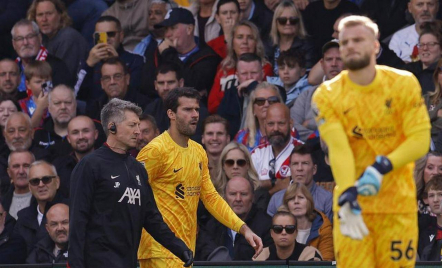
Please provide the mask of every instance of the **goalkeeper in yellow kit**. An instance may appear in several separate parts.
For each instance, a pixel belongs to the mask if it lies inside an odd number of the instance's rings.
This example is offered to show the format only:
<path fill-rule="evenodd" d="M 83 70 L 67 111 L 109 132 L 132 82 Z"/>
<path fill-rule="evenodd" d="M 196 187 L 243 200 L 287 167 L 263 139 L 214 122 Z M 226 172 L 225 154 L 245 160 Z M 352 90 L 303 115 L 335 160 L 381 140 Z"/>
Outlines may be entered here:
<path fill-rule="evenodd" d="M 348 71 L 344 71 L 333 79 L 325 82 L 317 89 L 312 100 L 312 108 L 315 114 L 321 137 L 329 146 L 329 156 L 334 177 L 337 185 L 334 195 L 334 211 L 339 214 L 335 216 L 334 231 L 334 244 L 338 267 L 389 267 L 414 267 L 418 234 L 417 225 L 417 208 L 416 193 L 413 175 L 414 161 L 424 155 L 429 150 L 430 136 L 430 123 L 421 95 L 421 88 L 415 77 L 411 73 L 383 66 L 376 66 L 376 56 L 380 48 L 377 38 L 378 26 L 368 18 L 360 16 L 350 16 L 341 20 L 339 27 L 339 36 L 341 57 Z"/>

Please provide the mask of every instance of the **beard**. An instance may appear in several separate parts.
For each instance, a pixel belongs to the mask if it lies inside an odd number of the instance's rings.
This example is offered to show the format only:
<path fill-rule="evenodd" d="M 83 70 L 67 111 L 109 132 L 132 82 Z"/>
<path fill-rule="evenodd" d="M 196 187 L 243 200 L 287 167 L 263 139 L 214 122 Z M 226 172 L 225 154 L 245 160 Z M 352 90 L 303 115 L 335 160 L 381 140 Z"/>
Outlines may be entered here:
<path fill-rule="evenodd" d="M 190 138 L 190 137 L 194 135 L 196 131 L 196 125 L 191 125 L 190 122 L 183 122 L 185 121 L 178 117 L 177 116 L 176 122 L 176 126 L 179 133 L 186 136 Z"/>
<path fill-rule="evenodd" d="M 290 138 L 290 132 L 286 133 L 285 135 L 282 133 L 277 131 L 272 133 L 271 134 L 268 139 L 269 139 L 269 143 L 274 147 L 283 147 L 286 145 Z"/>
<path fill-rule="evenodd" d="M 355 71 L 360 70 L 366 67 L 370 64 L 370 55 L 367 53 L 360 58 L 361 59 L 356 59 L 344 60 L 344 64 L 348 70 Z"/>

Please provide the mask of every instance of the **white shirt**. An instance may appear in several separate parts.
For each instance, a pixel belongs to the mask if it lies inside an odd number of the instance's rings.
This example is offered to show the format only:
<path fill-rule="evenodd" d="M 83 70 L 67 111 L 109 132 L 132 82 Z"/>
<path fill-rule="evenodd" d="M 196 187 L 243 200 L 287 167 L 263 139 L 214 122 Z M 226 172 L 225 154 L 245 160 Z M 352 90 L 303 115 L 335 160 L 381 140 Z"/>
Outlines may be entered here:
<path fill-rule="evenodd" d="M 40 227 L 44 214 L 43 216 L 43 212 L 42 214 L 39 209 L 39 205 L 37 205 L 38 218 L 37 216 L 37 219 Z"/>
<path fill-rule="evenodd" d="M 284 149 L 280 152 L 278 156 L 274 157 L 272 147 L 268 142 L 255 148 L 251 153 L 252 161 L 257 172 L 260 180 L 269 180 L 270 178 L 269 173 L 270 169 L 269 162 L 274 159 L 276 159 L 275 164 L 275 168 L 276 178 L 279 179 L 285 178 L 291 176 L 290 167 L 290 155 L 293 149 L 298 146 L 304 143 L 292 137 L 291 136 L 289 142 Z"/>
<path fill-rule="evenodd" d="M 389 44 L 389 48 L 395 52 L 397 56 L 401 58 L 404 62 L 410 62 L 412 61 L 411 57 L 414 47 L 418 44 L 419 40 L 419 35 L 415 29 L 416 24 L 412 25 L 398 31 L 393 35 Z"/>
<path fill-rule="evenodd" d="M 297 242 L 302 244 L 306 244 L 307 240 L 311 230 L 311 227 L 310 229 L 300 230 L 298 228 L 298 233 L 296 239 Z"/>

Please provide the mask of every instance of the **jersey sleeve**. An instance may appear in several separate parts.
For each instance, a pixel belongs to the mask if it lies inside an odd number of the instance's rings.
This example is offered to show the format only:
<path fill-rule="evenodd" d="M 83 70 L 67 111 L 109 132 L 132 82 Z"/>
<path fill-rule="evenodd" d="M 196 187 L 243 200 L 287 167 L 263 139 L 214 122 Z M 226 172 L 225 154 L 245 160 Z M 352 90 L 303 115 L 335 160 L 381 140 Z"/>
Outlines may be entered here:
<path fill-rule="evenodd" d="M 421 88 L 416 78 L 412 75 L 403 77 L 401 89 L 401 100 L 402 102 L 400 106 L 402 110 L 402 125 L 406 138 L 404 142 L 387 156 L 390 160 L 394 169 L 396 169 L 416 160 L 425 154 L 430 149 L 430 130 L 431 128 L 429 116 L 423 99 L 421 95 Z"/>
<path fill-rule="evenodd" d="M 353 186 L 355 181 L 355 163 L 354 156 L 347 137 L 344 128 L 339 119 L 327 93 L 328 89 L 326 85 L 321 85 L 314 94 L 312 100 L 312 109 L 317 123 L 321 138 L 325 141 L 329 149 L 329 158 L 333 176 L 337 185 L 343 189 Z"/>
<path fill-rule="evenodd" d="M 203 172 L 201 193 L 200 197 L 204 205 L 213 216 L 221 223 L 227 227 L 239 233 L 240 229 L 244 223 L 232 210 L 226 202 L 219 194 L 214 187 L 210 177 L 208 166 L 208 160 L 206 155 L 204 151 L 202 151 L 203 163 L 202 172 Z"/>
<path fill-rule="evenodd" d="M 160 151 L 157 147 L 147 145 L 149 146 L 144 147 L 139 153 L 136 159 L 144 166 L 148 174 L 148 179 L 151 184 L 153 180 L 160 177 L 160 173 L 163 169 L 163 165 L 164 161 L 162 161 L 162 155 Z"/>

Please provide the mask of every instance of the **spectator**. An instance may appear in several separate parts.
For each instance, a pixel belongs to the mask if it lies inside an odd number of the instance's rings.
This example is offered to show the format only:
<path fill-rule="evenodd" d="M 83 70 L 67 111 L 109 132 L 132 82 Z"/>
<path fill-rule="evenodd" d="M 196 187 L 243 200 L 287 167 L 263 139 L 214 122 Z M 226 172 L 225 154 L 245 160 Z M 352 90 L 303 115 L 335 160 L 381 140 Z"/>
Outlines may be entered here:
<path fill-rule="evenodd" d="M 265 119 L 267 115 L 267 111 L 270 105 L 276 103 L 282 103 L 282 99 L 278 91 L 275 86 L 266 82 L 263 82 L 257 86 L 255 90 L 250 95 L 249 105 L 247 105 L 245 127 L 236 134 L 235 139 L 236 141 L 245 145 L 250 152 L 255 148 L 266 143 L 267 139 L 265 129 Z"/>
<path fill-rule="evenodd" d="M 421 214 L 431 214 L 431 210 L 428 206 L 428 197 L 426 192 L 424 191 L 427 183 L 436 175 L 442 174 L 442 154 L 438 152 L 429 152 L 427 155 L 417 161 L 414 172 L 414 177 L 416 184 L 418 204 L 418 212 Z"/>
<path fill-rule="evenodd" d="M 138 135 L 137 139 L 137 143 L 136 150 L 139 151 L 143 148 L 151 141 L 160 134 L 159 130 L 156 124 L 155 118 L 153 116 L 149 115 L 141 115 L 140 118 L 140 135 Z"/>
<path fill-rule="evenodd" d="M 97 43 L 90 51 L 86 61 L 82 65 L 78 74 L 79 78 L 74 91 L 78 94 L 78 99 L 89 101 L 94 101 L 100 98 L 103 94 L 101 86 L 101 68 L 104 61 L 114 57 L 119 58 L 127 69 L 128 74 L 130 74 L 130 84 L 132 89 L 136 91 L 140 90 L 142 65 L 144 64 L 144 59 L 141 55 L 134 54 L 125 50 L 122 44 L 124 36 L 120 21 L 116 18 L 111 16 L 101 16 L 95 25 L 95 33 L 101 34 L 106 33 L 107 38 L 107 43 Z"/>
<path fill-rule="evenodd" d="M 149 1 L 148 10 L 149 15 L 148 24 L 149 34 L 136 45 L 133 52 L 145 57 L 145 62 L 143 66 L 140 91 L 143 94 L 153 99 L 158 97 L 154 84 L 155 78 L 155 72 L 148 71 L 156 69 L 155 57 L 158 46 L 164 39 L 165 29 L 161 28 L 156 29 L 154 25 L 161 23 L 164 19 L 167 13 L 172 7 L 173 1 L 169 0 L 153 0 Z"/>
<path fill-rule="evenodd" d="M 52 71 L 51 67 L 47 62 L 41 61 L 37 61 L 29 63 L 25 71 L 25 82 L 27 90 L 32 94 L 26 98 L 18 101 L 20 105 L 22 111 L 28 114 L 31 118 L 32 126 L 35 128 L 39 127 L 43 124 L 43 120 L 49 117 L 48 109 L 48 96 L 49 92 L 52 88 Z"/>
<path fill-rule="evenodd" d="M 303 52 L 297 50 L 291 47 L 289 50 L 281 52 L 281 53 L 277 60 L 279 68 L 278 67 L 279 77 L 281 82 L 285 89 L 287 97 L 285 104 L 290 108 L 292 107 L 295 101 L 300 94 L 310 88 L 307 77 L 306 71 L 305 58 Z"/>
<path fill-rule="evenodd" d="M 429 92 L 424 95 L 424 99 L 429 113 L 432 127 L 431 132 L 432 140 L 435 144 L 438 136 L 442 129 L 442 93 L 441 89 L 442 85 L 442 59 L 439 59 L 433 73 L 432 78 L 434 85 L 435 90 L 433 92 Z"/>
<path fill-rule="evenodd" d="M 63 84 L 74 85 L 74 77 L 71 76 L 68 68 L 65 62 L 50 53 L 42 44 L 42 37 L 38 26 L 35 22 L 24 19 L 22 19 L 14 25 L 11 31 L 13 47 L 18 55 L 17 62 L 21 71 L 21 79 L 18 88 L 18 92 L 25 92 L 26 90 L 24 71 L 29 63 L 35 61 L 47 61 L 50 65 L 53 71 L 52 76 L 54 85 Z"/>
<path fill-rule="evenodd" d="M 237 0 L 219 0 L 216 4 L 216 11 L 215 18 L 218 23 L 221 26 L 220 35 L 206 43 L 223 59 L 227 56 L 227 48 L 226 43 L 231 39 L 232 31 L 233 27 L 238 23 L 239 19 L 239 4 Z"/>
<path fill-rule="evenodd" d="M 47 223 L 44 225 L 48 233 L 45 237 L 38 241 L 35 247 L 26 259 L 26 263 L 31 264 L 46 263 L 67 263 L 68 254 L 69 221 L 69 208 L 66 204 L 60 203 L 52 206 L 46 214 Z"/>
<path fill-rule="evenodd" d="M 99 135 L 97 128 L 97 122 L 95 122 L 86 116 L 76 116 L 69 121 L 67 128 L 67 133 L 66 138 L 72 148 L 72 152 L 63 156 L 58 157 L 53 161 L 53 165 L 55 166 L 60 179 L 60 183 L 59 192 L 68 199 L 70 191 L 70 180 L 72 172 L 78 162 L 87 155 L 94 151 L 94 147 Z M 99 124 L 98 127 L 102 128 Z"/>
<path fill-rule="evenodd" d="M 29 185 L 29 176 L 28 178 L 30 164 L 35 161 L 35 157 L 31 152 L 27 151 L 14 151 L 9 154 L 8 160 L 8 167 L 7 171 L 10 179 L 11 179 L 11 186 L 6 194 L 2 198 L 3 208 L 8 211 L 9 211 L 9 215 L 16 219 L 18 218 L 17 213 L 24 208 L 29 207 L 31 203 L 32 195 Z"/>
<path fill-rule="evenodd" d="M 182 70 L 180 66 L 172 62 L 166 62 L 158 66 L 155 83 L 155 88 L 160 98 L 155 99 L 152 103 L 148 104 L 144 110 L 144 114 L 149 114 L 154 117 L 158 127 L 160 133 L 162 133 L 168 129 L 170 125 L 170 122 L 164 102 L 166 98 L 168 93 L 172 90 L 176 88 L 181 87 L 185 84 L 182 74 Z M 200 105 L 200 119 L 197 125 L 197 131 L 192 137 L 193 140 L 199 142 L 201 141 L 202 129 L 202 122 L 208 115 L 207 110 L 204 105 Z"/>
<path fill-rule="evenodd" d="M 408 4 L 408 10 L 413 17 L 415 23 L 409 26 L 394 33 L 391 39 L 389 44 L 389 48 L 395 52 L 397 56 L 401 58 L 404 62 L 411 62 L 415 61 L 419 59 L 418 50 L 417 44 L 419 43 L 419 37 L 421 30 L 422 25 L 426 22 L 431 22 L 435 20 L 439 7 L 439 1 L 435 0 L 410 0 Z"/>
<path fill-rule="evenodd" d="M 317 165 L 318 160 L 315 158 L 311 149 L 305 146 L 300 146 L 292 151 L 290 158 L 290 162 L 291 178 L 293 182 L 305 185 L 313 197 L 314 204 L 314 208 L 326 215 L 331 222 L 333 221 L 332 200 L 332 194 L 320 186 L 317 186 L 313 178 L 317 171 L 318 166 Z M 283 189 L 272 196 L 268 206 L 267 212 L 271 217 L 276 213 L 278 208 L 283 204 L 284 195 L 286 194 L 287 189 Z"/>
<path fill-rule="evenodd" d="M 219 23 L 216 19 L 217 5 L 218 0 L 197 0 L 192 2 L 188 8 L 191 12 L 195 19 L 195 23 L 194 36 L 198 37 L 199 42 L 199 46 L 204 46 L 209 41 L 219 36 L 221 28 Z"/>
<path fill-rule="evenodd" d="M 111 99 L 116 98 L 132 102 L 141 107 L 146 107 L 149 101 L 147 97 L 138 92 L 131 84 L 131 75 L 124 62 L 124 61 L 119 58 L 115 57 L 104 60 L 101 66 L 101 86 L 105 94 L 97 100 L 92 103 L 90 108 L 89 115 L 92 119 L 100 120 L 100 113 L 102 109 Z"/>
<path fill-rule="evenodd" d="M 317 127 L 311 107 L 311 101 L 313 93 L 317 90 L 317 85 L 303 92 L 298 96 L 296 101 L 290 110 L 290 116 L 294 121 L 294 125 L 302 141 L 306 141 L 309 136 L 314 132 L 317 131 Z M 321 80 L 325 81 L 331 79 L 340 73 L 344 67 L 340 56 L 339 47 L 339 43 L 336 39 L 328 42 L 323 46 L 322 51 L 323 56 L 320 62 L 324 75 Z"/>
<path fill-rule="evenodd" d="M 441 204 L 442 200 L 442 176 L 438 174 L 431 179 L 425 187 L 425 191 L 428 195 L 428 201 L 430 209 L 436 217 L 429 215 L 421 214 L 418 219 L 419 229 L 419 236 L 417 252 L 421 261 L 440 261 L 442 240 L 442 230 L 439 228 L 442 224 L 442 208 Z"/>
<path fill-rule="evenodd" d="M 254 182 L 241 176 L 237 176 L 230 179 L 225 186 L 225 198 L 228 204 L 239 218 L 245 222 L 254 233 L 261 237 L 264 247 L 270 246 L 273 242 L 269 232 L 271 223 L 271 217 L 266 214 L 264 210 L 258 208 L 254 202 Z M 207 223 L 206 228 L 210 236 L 205 238 L 200 238 L 203 240 L 208 238 L 213 245 L 213 248 L 221 246 L 225 246 L 229 251 L 230 257 L 234 260 L 251 260 L 255 252 L 254 248 L 249 245 L 244 237 L 238 234 L 234 231 L 223 225 L 213 218 Z M 208 258 L 205 255 L 203 259 Z"/>
<path fill-rule="evenodd" d="M 244 54 L 249 53 L 254 53 L 261 59 L 261 70 L 257 71 L 260 73 L 264 72 L 264 77 L 260 78 L 262 79 L 273 74 L 271 66 L 265 57 L 264 46 L 259 36 L 259 31 L 253 23 L 246 21 L 242 21 L 233 27 L 230 39 L 227 39 L 227 56 L 221 63 L 210 92 L 208 101 L 209 113 L 216 113 L 226 91 L 231 87 L 239 85 L 237 66 L 239 57 Z"/>
<path fill-rule="evenodd" d="M 31 164 L 29 171 L 29 187 L 33 196 L 37 202 L 33 203 L 28 207 L 23 209 L 18 212 L 18 217 L 15 229 L 26 241 L 28 255 L 39 240 L 46 236 L 48 232 L 45 227 L 47 221 L 46 216 L 47 211 L 55 204 L 60 203 L 66 203 L 69 201 L 62 198 L 62 197 L 57 191 L 59 187 L 59 178 L 53 165 L 45 161 L 36 161 Z"/>
<path fill-rule="evenodd" d="M 143 227 L 158 241 L 183 260 L 188 267 L 193 262 L 192 253 L 184 243 L 173 234 L 159 213 L 152 191 L 148 183 L 148 176 L 143 166 L 127 153 L 129 149 L 135 148 L 137 141 L 136 137 L 140 134 L 138 126 L 142 109 L 130 102 L 114 98 L 102 110 L 101 119 L 107 138 L 105 145 L 94 151 L 79 162 L 72 174 L 70 194 L 72 200 L 70 212 L 70 233 L 69 264 L 72 268 L 81 267 L 124 267 L 133 268 L 137 266 L 137 252 Z M 128 236 L 132 239 L 120 239 Z"/>
<path fill-rule="evenodd" d="M 433 79 L 433 75 L 436 69 L 437 62 L 441 59 L 442 49 L 440 44 L 442 44 L 442 35 L 439 30 L 423 29 L 419 36 L 418 50 L 419 60 L 409 63 L 405 65 L 404 69 L 410 71 L 417 77 L 422 88 L 422 93 L 423 95 L 429 92 L 433 92 L 435 85 Z"/>
<path fill-rule="evenodd" d="M 342 15 L 346 13 L 358 13 L 359 9 L 357 5 L 347 0 L 339 0 L 333 1 L 325 0 L 321 0 L 310 3 L 306 8 L 302 14 L 306 30 L 309 35 L 312 36 L 316 49 L 321 49 L 324 44 L 329 40 L 333 33 L 333 26 L 336 20 Z"/>
<path fill-rule="evenodd" d="M 220 57 L 208 46 L 200 46 L 196 44 L 194 36 L 195 24 L 195 20 L 190 11 L 183 8 L 172 8 L 167 17 L 164 21 L 156 25 L 157 28 L 165 28 L 165 40 L 159 46 L 156 55 L 159 64 L 166 62 L 173 62 L 179 65 L 183 69 L 184 85 L 187 87 L 192 87 L 198 90 L 203 97 L 207 96 L 213 84 L 213 81 L 217 71 L 217 66 L 220 61 Z M 153 68 L 150 72 L 155 72 Z M 202 102 L 206 104 L 207 100 Z"/>
<path fill-rule="evenodd" d="M 230 142 L 223 150 L 220 156 L 216 173 L 216 177 L 211 177 L 214 185 L 219 194 L 225 197 L 226 195 L 225 191 L 226 185 L 233 177 L 242 177 L 253 182 L 254 188 L 253 190 L 254 194 L 254 203 L 256 207 L 265 211 L 269 201 L 270 197 L 267 190 L 261 187 L 260 186 L 258 175 L 255 168 L 254 168 L 250 154 L 245 146 L 236 142 Z"/>
<path fill-rule="evenodd" d="M 271 230 L 270 232 L 275 244 L 265 248 L 261 254 L 255 260 L 259 261 L 270 260 L 284 260 L 307 261 L 322 261 L 322 257 L 320 253 L 316 248 L 302 244 L 296 241 L 297 233 L 297 219 L 289 212 L 282 211 L 277 213 L 273 216 Z"/>
<path fill-rule="evenodd" d="M 297 223 L 297 242 L 314 247 L 319 250 L 324 260 L 328 261 L 332 261 L 334 260 L 332 224 L 328 217 L 323 213 L 315 208 L 315 204 L 311 193 L 304 182 L 295 182 L 288 187 L 283 199 L 283 208 L 287 210 L 295 216 Z M 331 195 L 328 191 L 330 206 L 331 211 Z M 302 163 L 298 163 L 299 166 Z"/>
<path fill-rule="evenodd" d="M 318 59 L 317 53 L 313 43 L 307 35 L 301 13 L 295 6 L 295 4 L 291 1 L 283 0 L 277 7 L 274 14 L 272 22 L 272 26 L 270 34 L 273 46 L 267 53 L 268 58 L 273 66 L 273 73 L 278 76 L 278 58 L 282 52 L 291 49 L 298 51 L 304 55 L 306 68 L 310 69 Z"/>
<path fill-rule="evenodd" d="M 258 27 L 261 37 L 261 38 L 266 45 L 270 42 L 269 37 L 273 15 L 271 11 L 265 6 L 264 1 L 245 0 L 241 0 L 237 2 L 239 2 L 240 8 L 240 21 L 244 21 L 246 20 L 251 22 Z"/>
<path fill-rule="evenodd" d="M 72 21 L 68 14 L 65 6 L 61 0 L 37 0 L 33 2 L 28 11 L 28 19 L 37 23 L 41 31 L 43 40 L 42 41 L 43 45 L 48 51 L 48 52 L 61 59 L 66 63 L 71 77 L 76 77 L 81 62 L 82 62 L 86 59 L 89 45 L 80 33 L 71 27 Z"/>
<path fill-rule="evenodd" d="M 16 112 L 21 110 L 19 104 L 9 96 L 0 94 L 0 132 L 1 130 L 0 137 L 0 147 L 5 144 L 5 140 L 3 134 L 7 119 L 8 119 L 10 115 Z"/>
<path fill-rule="evenodd" d="M 293 122 L 289 115 L 289 109 L 283 103 L 276 103 L 269 106 L 265 121 L 265 131 L 268 141 L 269 142 L 254 149 L 251 154 L 253 163 L 259 175 L 260 182 L 262 187 L 268 189 L 270 194 L 272 195 L 278 191 L 286 188 L 289 184 L 291 173 L 290 166 L 289 168 L 291 151 L 302 143 L 292 137 L 290 131 L 293 125 Z"/>
<path fill-rule="evenodd" d="M 7 175 L 8 159 L 11 151 L 19 151 L 28 150 L 32 152 L 37 160 L 47 160 L 51 158 L 49 151 L 41 148 L 33 141 L 33 137 L 34 133 L 29 116 L 21 112 L 11 114 L 6 123 L 3 134 L 5 138 L 5 144 L 0 150 L 0 177 L 1 193 L 4 194 L 8 189 L 10 185 L 10 179 Z"/>
<path fill-rule="evenodd" d="M 143 38 L 149 34 L 148 29 L 149 14 L 149 10 L 148 6 L 150 1 L 126 0 L 117 0 L 101 15 L 106 16 L 111 16 L 117 18 L 121 23 L 121 30 L 124 35 L 124 40 L 123 38 L 122 43 L 127 50 L 132 51 L 135 47 Z"/>
<path fill-rule="evenodd" d="M 0 60 L 0 93 L 3 95 L 9 95 L 9 97 L 16 101 L 28 97 L 25 91 L 20 92 L 18 89 L 20 82 L 20 70 L 17 64 L 14 60 L 8 59 Z"/>
<path fill-rule="evenodd" d="M 230 141 L 229 128 L 229 122 L 225 119 L 218 115 L 211 115 L 204 119 L 203 123 L 202 132 L 202 139 L 201 141 L 205 148 L 206 153 L 208 158 L 208 166 L 211 178 L 215 178 L 217 175 L 218 166 L 220 157 L 223 150 Z"/>
<path fill-rule="evenodd" d="M 3 243 L 0 243 L 0 263 L 5 264 L 23 264 L 25 261 L 27 255 L 26 250 L 26 244 L 23 238 L 18 234 L 13 231 L 16 221 L 13 217 L 9 216 L 8 212 L 5 210 L 0 201 L 0 240 Z"/>

